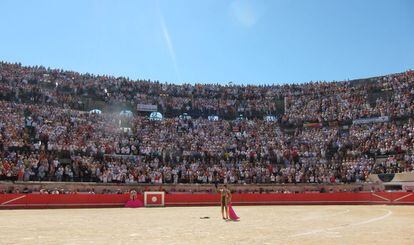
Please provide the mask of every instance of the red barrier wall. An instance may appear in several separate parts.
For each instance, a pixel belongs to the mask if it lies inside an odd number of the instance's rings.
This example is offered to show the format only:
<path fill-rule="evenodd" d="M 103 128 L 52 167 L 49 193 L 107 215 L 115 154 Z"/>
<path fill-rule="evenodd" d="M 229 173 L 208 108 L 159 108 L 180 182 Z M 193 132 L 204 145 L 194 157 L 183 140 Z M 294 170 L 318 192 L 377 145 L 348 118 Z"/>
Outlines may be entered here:
<path fill-rule="evenodd" d="M 86 207 L 90 208 L 95 207 L 123 207 L 129 199 L 129 194 L 80 194 L 58 195 L 27 194 L 7 194 L 3 195 L 0 195 L 0 209 L 9 208 L 77 208 Z"/>
<path fill-rule="evenodd" d="M 408 192 L 396 192 L 392 193 L 384 192 L 377 192 L 375 193 L 365 192 L 359 193 L 316 193 L 294 194 L 233 194 L 232 201 L 234 205 L 325 205 L 334 204 L 338 205 L 377 204 L 406 205 L 414 204 L 414 193 Z M 2 194 L 0 197 L 0 209 L 21 208 L 80 208 L 85 207 L 89 208 L 96 207 L 123 207 L 125 203 L 129 200 L 129 194 L 81 194 L 59 195 L 25 194 Z M 165 206 L 184 206 L 213 205 L 219 205 L 219 194 L 165 194 Z M 143 201 L 143 195 L 138 195 L 138 199 Z"/>

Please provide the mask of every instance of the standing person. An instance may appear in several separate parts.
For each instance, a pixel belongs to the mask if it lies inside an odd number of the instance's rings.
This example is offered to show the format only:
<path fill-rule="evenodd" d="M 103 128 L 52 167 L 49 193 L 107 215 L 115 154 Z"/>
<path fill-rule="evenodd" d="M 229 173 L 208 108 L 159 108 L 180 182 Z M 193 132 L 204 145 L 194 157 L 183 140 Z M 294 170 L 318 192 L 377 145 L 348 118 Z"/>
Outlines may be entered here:
<path fill-rule="evenodd" d="M 223 217 L 223 219 L 228 219 L 229 216 L 226 214 L 228 214 L 227 209 L 227 196 L 226 185 L 223 186 L 223 187 L 219 189 L 220 195 L 220 199 L 221 213 L 221 217 Z M 227 212 L 224 212 L 225 211 Z M 224 215 L 225 214 L 227 215 Z"/>
<path fill-rule="evenodd" d="M 130 200 L 135 201 L 137 198 L 137 192 L 135 190 L 131 190 L 130 193 Z"/>
<path fill-rule="evenodd" d="M 221 208 L 222 218 L 226 220 L 229 218 L 228 205 L 228 203 L 229 197 L 231 201 L 231 196 L 230 192 L 227 187 L 227 185 L 224 185 L 223 188 L 219 189 L 220 194 L 221 198 L 220 197 Z M 230 193 L 230 197 L 229 195 Z"/>

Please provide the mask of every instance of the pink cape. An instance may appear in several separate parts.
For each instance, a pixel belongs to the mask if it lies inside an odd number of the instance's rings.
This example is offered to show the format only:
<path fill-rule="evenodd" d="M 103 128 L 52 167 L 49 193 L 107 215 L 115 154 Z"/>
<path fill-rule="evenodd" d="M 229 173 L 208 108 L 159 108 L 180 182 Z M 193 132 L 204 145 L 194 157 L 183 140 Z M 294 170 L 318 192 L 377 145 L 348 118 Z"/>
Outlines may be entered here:
<path fill-rule="evenodd" d="M 125 205 L 125 207 L 131 208 L 135 208 L 144 207 L 144 205 L 142 201 L 138 200 L 129 200 Z"/>
<path fill-rule="evenodd" d="M 236 221 L 240 219 L 237 215 L 232 207 L 231 203 L 230 205 L 229 203 L 229 218 L 234 221 Z"/>

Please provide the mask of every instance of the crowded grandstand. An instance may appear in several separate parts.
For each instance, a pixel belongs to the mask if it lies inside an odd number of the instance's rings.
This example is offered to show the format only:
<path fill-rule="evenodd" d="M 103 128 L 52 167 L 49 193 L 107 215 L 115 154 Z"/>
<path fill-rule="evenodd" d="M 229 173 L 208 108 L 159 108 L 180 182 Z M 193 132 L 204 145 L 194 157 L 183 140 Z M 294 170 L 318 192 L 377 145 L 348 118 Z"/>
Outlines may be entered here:
<path fill-rule="evenodd" d="M 196 84 L 177 85 L 146 80 L 133 80 L 123 77 L 101 76 L 47 68 L 40 66 L 29 67 L 14 63 L 1 62 L 0 70 L 0 180 L 15 181 L 48 181 L 161 184 L 166 183 L 232 184 L 269 183 L 365 183 L 371 174 L 411 172 L 414 166 L 414 122 L 412 118 L 414 110 L 414 71 L 378 77 L 348 81 L 259 86 Z"/>

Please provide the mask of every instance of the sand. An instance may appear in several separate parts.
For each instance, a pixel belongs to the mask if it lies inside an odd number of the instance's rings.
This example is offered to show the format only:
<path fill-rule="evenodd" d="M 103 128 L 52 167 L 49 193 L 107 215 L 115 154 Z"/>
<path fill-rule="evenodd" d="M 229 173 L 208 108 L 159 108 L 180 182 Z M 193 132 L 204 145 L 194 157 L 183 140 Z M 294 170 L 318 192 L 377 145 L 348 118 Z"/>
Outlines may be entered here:
<path fill-rule="evenodd" d="M 221 219 L 219 207 L 198 207 L 152 208 L 129 209 L 123 208 L 101 209 L 60 209 L 38 210 L 0 210 L 0 244 L 7 244 L 251 244 L 388 244 L 414 244 L 414 206 L 235 206 L 235 211 L 241 218 L 240 222 L 225 221 Z M 200 219 L 200 217 L 211 217 L 207 219 Z"/>

